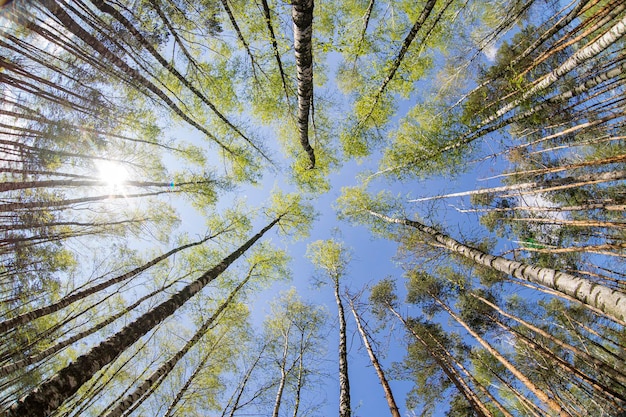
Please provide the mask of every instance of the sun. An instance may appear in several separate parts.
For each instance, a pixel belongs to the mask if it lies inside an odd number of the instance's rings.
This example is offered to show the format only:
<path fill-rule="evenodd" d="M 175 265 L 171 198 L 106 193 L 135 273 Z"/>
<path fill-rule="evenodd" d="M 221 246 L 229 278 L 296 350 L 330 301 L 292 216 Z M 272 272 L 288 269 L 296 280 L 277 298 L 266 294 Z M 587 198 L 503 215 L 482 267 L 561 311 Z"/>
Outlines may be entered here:
<path fill-rule="evenodd" d="M 109 161 L 98 161 L 96 165 L 98 172 L 98 176 L 102 182 L 109 186 L 113 188 L 117 188 L 123 186 L 129 177 L 128 172 L 121 164 L 115 162 Z"/>

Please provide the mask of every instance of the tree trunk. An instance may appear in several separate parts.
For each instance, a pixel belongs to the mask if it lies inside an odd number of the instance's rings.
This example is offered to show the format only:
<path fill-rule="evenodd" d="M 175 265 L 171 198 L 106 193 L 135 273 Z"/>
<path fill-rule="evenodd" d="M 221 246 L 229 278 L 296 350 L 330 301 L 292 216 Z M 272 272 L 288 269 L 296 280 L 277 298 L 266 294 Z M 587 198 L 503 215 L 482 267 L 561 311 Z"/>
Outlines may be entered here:
<path fill-rule="evenodd" d="M 477 399 L 469 389 L 456 370 L 452 369 L 452 366 L 433 350 L 428 344 L 389 303 L 387 307 L 393 315 L 394 315 L 402 322 L 405 327 L 428 352 L 437 363 L 444 373 L 457 389 L 466 399 L 473 409 L 478 413 L 480 417 L 485 417 L 491 414 L 489 412 L 484 406 L 481 401 Z"/>
<path fill-rule="evenodd" d="M 562 225 L 576 227 L 595 228 L 609 228 L 622 229 L 626 228 L 626 222 L 612 222 L 606 221 L 584 220 L 572 220 L 553 218 L 512 218 L 508 221 L 517 222 L 534 223 L 556 225 Z M 603 246 L 614 249 L 619 248 L 619 245 L 612 245 L 609 244 L 593 246 L 591 247 L 599 249 Z M 579 250 L 584 251 L 584 246 Z"/>
<path fill-rule="evenodd" d="M 107 413 L 105 417 L 119 417 L 138 401 L 154 385 L 156 381 L 160 380 L 166 377 L 179 361 L 210 329 L 219 316 L 232 302 L 239 292 L 252 277 L 252 271 L 251 269 L 245 279 L 238 284 L 228 297 L 211 316 L 202 325 L 196 332 L 192 338 L 174 355 L 156 370 L 139 386 L 134 391 L 121 401 L 117 405 L 114 409 Z"/>
<path fill-rule="evenodd" d="M 505 417 L 514 417 L 491 393 L 491 392 L 478 381 L 469 370 L 466 369 L 462 362 L 456 359 L 441 343 L 436 337 L 427 330 L 428 335 L 437 345 L 444 356 L 452 366 L 456 365 L 481 392 L 492 402 Z"/>
<path fill-rule="evenodd" d="M 543 174 L 558 172 L 591 166 L 597 166 L 606 164 L 610 164 L 626 162 L 626 155 L 619 155 L 600 159 L 588 160 L 582 162 L 564 165 L 554 166 L 550 166 L 539 169 L 533 169 L 521 171 L 516 171 L 508 172 L 487 178 L 484 178 L 480 180 L 488 180 L 505 177 L 516 176 L 524 176 L 531 175 L 535 176 Z"/>
<path fill-rule="evenodd" d="M 606 244 L 602 245 L 582 246 L 575 246 L 563 248 L 539 248 L 528 246 L 519 248 L 519 250 L 530 252 L 545 253 L 557 254 L 558 253 L 593 253 L 602 255 L 619 257 L 624 258 L 626 254 L 623 253 L 626 248 L 626 244 Z"/>
<path fill-rule="evenodd" d="M 204 369 L 206 364 L 214 352 L 214 349 L 209 350 L 211 351 L 206 352 L 200 361 L 195 368 L 193 372 L 185 382 L 176 395 L 168 407 L 163 417 L 172 417 L 173 415 L 174 409 L 178 403 L 182 400 L 184 395 L 188 390 L 191 385 L 200 373 Z M 220 342 L 226 334 L 224 331 L 220 336 L 216 343 Z"/>
<path fill-rule="evenodd" d="M 268 231 L 279 222 L 282 216 L 279 216 L 222 261 L 169 299 L 126 326 L 116 334 L 110 337 L 77 359 L 16 403 L 6 413 L 6 417 L 21 416 L 42 417 L 51 413 L 56 409 L 104 366 L 112 362 L 127 348 L 133 344 L 158 324 L 170 316 L 181 306 L 209 283 L 216 278 L 251 247 Z"/>
<path fill-rule="evenodd" d="M 298 369 L 296 385 L 294 390 L 295 392 L 295 398 L 293 408 L 293 417 L 297 417 L 300 405 L 302 388 L 303 387 L 304 373 L 305 372 L 303 363 L 304 359 L 304 333 L 301 333 L 300 344 L 300 350 L 298 360 Z"/>
<path fill-rule="evenodd" d="M 144 301 L 172 286 L 175 282 L 167 286 L 152 292 L 138 299 L 131 305 L 125 308 L 121 311 L 109 317 L 92 327 L 86 330 L 72 336 L 51 346 L 40 352 L 32 354 L 24 359 L 17 360 L 0 368 L 0 376 L 4 376 L 30 365 L 39 362 L 82 339 L 97 332 L 125 315 L 141 304 Z"/>
<path fill-rule="evenodd" d="M 269 33 L 272 45 L 274 56 L 277 62 L 277 64 L 281 78 L 284 92 L 288 105 L 290 102 L 285 73 L 283 67 L 278 48 L 278 44 L 276 39 L 275 34 L 271 20 L 271 11 L 268 4 L 267 0 L 262 0 L 262 5 L 265 18 L 266 25 Z"/>
<path fill-rule="evenodd" d="M 79 300 L 94 294 L 117 283 L 124 281 L 138 275 L 160 262 L 185 249 L 203 244 L 215 236 L 209 236 L 199 241 L 184 245 L 174 249 L 153 259 L 147 263 L 126 273 L 89 288 L 67 296 L 53 304 L 25 313 L 13 318 L 0 322 L 0 332 L 4 332 L 9 329 L 55 312 Z"/>
<path fill-rule="evenodd" d="M 562 64 L 544 77 L 518 99 L 504 106 L 487 119 L 481 123 L 479 128 L 504 115 L 519 105 L 524 100 L 549 87 L 561 77 L 588 60 L 594 57 L 619 40 L 626 32 L 626 16 L 619 21 L 613 27 L 602 36 L 594 42 L 586 46 L 575 53 Z"/>
<path fill-rule="evenodd" d="M 609 172 L 586 174 L 574 177 L 566 177 L 549 180 L 529 182 L 469 191 L 448 194 L 421 198 L 409 200 L 409 202 L 419 202 L 461 196 L 489 194 L 499 192 L 519 191 L 519 195 L 543 193 L 551 191 L 580 187 L 581 186 L 626 179 L 626 171 L 613 171 Z M 506 194 L 502 196 L 514 196 L 518 194 Z M 521 190 L 527 190 L 529 191 L 520 191 Z"/>
<path fill-rule="evenodd" d="M 283 348 L 283 353 L 282 362 L 280 363 L 281 369 L 281 377 L 278 386 L 273 408 L 272 417 L 278 417 L 283 393 L 285 386 L 288 372 L 286 363 L 287 359 L 289 343 L 288 333 L 286 333 Z"/>
<path fill-rule="evenodd" d="M 292 15 L 294 36 L 294 45 L 296 61 L 298 100 L 298 107 L 297 122 L 299 134 L 299 140 L 302 147 L 307 153 L 310 161 L 308 169 L 315 169 L 315 154 L 309 142 L 309 114 L 312 102 L 313 94 L 313 87 L 312 28 L 314 0 L 295 0 L 293 3 Z"/>
<path fill-rule="evenodd" d="M 235 18 L 231 8 L 228 4 L 228 0 L 221 0 L 222 5 L 224 9 L 229 17 L 231 24 L 235 30 L 239 39 L 247 53 L 251 61 L 251 65 L 254 76 L 256 79 L 256 66 L 255 68 L 256 63 L 255 59 L 251 51 L 248 43 L 245 39 Z"/>
<path fill-rule="evenodd" d="M 14 212 L 20 210 L 47 209 L 63 209 L 69 206 L 112 199 L 125 199 L 155 196 L 178 191 L 164 190 L 149 193 L 129 194 L 122 194 L 104 195 L 64 200 L 42 201 L 12 202 L 4 204 L 0 204 L 0 212 Z"/>
<path fill-rule="evenodd" d="M 42 188 L 69 187 L 84 187 L 107 186 L 106 179 L 97 179 L 95 180 L 44 180 L 3 182 L 0 186 L 0 192 L 4 192 L 16 190 Z M 138 181 L 127 180 L 122 183 L 126 186 L 139 187 L 171 187 L 174 183 L 170 182 Z M 208 180 L 204 181 L 183 182 L 174 184 L 178 186 L 182 186 L 196 184 L 215 184 L 215 181 Z"/>
<path fill-rule="evenodd" d="M 258 364 L 262 357 L 263 353 L 268 345 L 263 345 L 259 351 L 252 364 L 245 373 L 242 380 L 237 388 L 222 411 L 221 417 L 226 417 L 226 412 L 230 407 L 231 409 L 228 417 L 234 417 L 235 414 L 240 407 L 239 405 L 244 392 L 247 385 L 251 377 L 254 370 Z"/>
<path fill-rule="evenodd" d="M 575 355 L 591 364 L 601 370 L 612 378 L 619 382 L 621 385 L 626 387 L 626 378 L 620 369 L 616 369 L 603 361 L 572 345 L 563 341 L 544 330 L 518 317 L 503 311 L 500 307 L 481 296 L 469 291 L 469 295 L 479 300 L 493 309 L 501 315 L 518 323 L 535 333 L 543 337 L 558 346 L 571 352 Z"/>
<path fill-rule="evenodd" d="M 161 90 L 110 50 L 96 38 L 80 26 L 56 1 L 48 0 L 41 3 L 52 15 L 56 17 L 66 29 L 75 35 L 101 55 L 105 59 L 117 67 L 135 82 L 150 91 L 163 101 L 171 110 L 187 123 L 204 134 L 218 145 L 230 155 L 234 154 L 233 150 L 218 139 L 205 128 L 197 122 L 191 118 L 182 110 Z"/>
<path fill-rule="evenodd" d="M 364 22 L 359 39 L 359 46 L 356 51 L 353 63 L 353 70 L 356 70 L 356 64 L 361 51 L 361 46 L 364 42 L 366 33 L 368 28 L 372 12 L 375 4 L 375 0 L 370 0 L 363 19 Z"/>
<path fill-rule="evenodd" d="M 340 389 L 339 406 L 339 417 L 351 417 L 350 391 L 348 369 L 347 346 L 346 322 L 343 305 L 341 299 L 339 288 L 339 277 L 334 277 L 334 294 L 338 310 L 339 330 L 339 385 Z"/>
<path fill-rule="evenodd" d="M 197 97 L 211 109 L 215 115 L 239 136 L 249 144 L 261 155 L 268 161 L 271 162 L 269 157 L 237 127 L 221 113 L 213 103 L 184 76 L 154 48 L 150 42 L 139 32 L 125 16 L 120 13 L 113 7 L 101 0 L 90 0 L 94 5 L 103 12 L 109 14 L 123 25 L 139 42 L 157 61 L 173 75 Z M 252 58 L 247 44 L 242 35 L 226 1 L 227 0 L 221 0 L 229 15 L 238 35 L 242 41 L 251 58 Z"/>
<path fill-rule="evenodd" d="M 523 71 L 519 76 L 523 76 L 543 62 L 548 58 L 558 52 L 565 50 L 566 48 L 579 42 L 589 35 L 600 30 L 618 16 L 626 7 L 621 0 L 613 0 L 603 4 L 603 8 L 595 13 L 591 17 L 562 37 L 547 50 L 534 59 L 530 66 Z M 583 32 L 576 36 L 572 36 L 584 28 Z"/>
<path fill-rule="evenodd" d="M 502 355 L 495 349 L 447 306 L 443 301 L 436 297 L 432 296 L 435 301 L 481 345 L 485 349 L 508 370 L 531 392 L 542 402 L 561 417 L 573 417 L 562 408 L 560 404 L 550 397 L 537 386 L 512 363 Z"/>
<path fill-rule="evenodd" d="M 409 33 L 404 40 L 401 48 L 393 62 L 389 71 L 389 72 L 381 85 L 377 93 L 377 100 L 383 93 L 390 81 L 392 80 L 400 66 L 410 46 L 417 34 L 432 11 L 437 1 L 438 0 L 428 0 L 419 16 L 412 27 Z"/>
<path fill-rule="evenodd" d="M 578 367 L 559 357 L 539 343 L 533 340 L 529 337 L 499 321 L 500 320 L 494 320 L 495 323 L 508 332 L 518 340 L 525 344 L 532 350 L 541 356 L 544 360 L 549 358 L 555 364 L 560 367 L 571 376 L 576 376 L 587 383 L 594 390 L 599 394 L 603 396 L 604 401 L 612 401 L 614 405 L 624 404 L 624 398 L 616 391 L 581 371 Z M 581 385 L 579 381 L 576 385 Z"/>
<path fill-rule="evenodd" d="M 385 395 L 392 417 L 401 417 L 398 406 L 397 406 L 387 379 L 370 343 L 365 330 L 362 325 L 361 320 L 355 308 L 352 300 L 349 300 L 349 304 L 357 326 L 357 328 L 361 336 L 371 362 L 377 374 L 384 391 Z"/>
<path fill-rule="evenodd" d="M 461 213 L 482 212 L 504 212 L 517 211 L 540 212 L 557 212 L 580 211 L 593 210 L 616 211 L 626 211 L 626 205 L 621 205 L 605 203 L 589 203 L 589 204 L 574 206 L 557 206 L 553 207 L 547 206 L 542 207 L 534 206 L 519 206 L 504 208 L 473 209 L 460 209 L 455 207 L 456 210 Z"/>
<path fill-rule="evenodd" d="M 581 0 L 578 5 L 571 10 L 567 15 L 562 18 L 554 25 L 533 42 L 527 49 L 514 59 L 511 63 L 511 67 L 514 68 L 519 62 L 525 58 L 539 46 L 570 23 L 579 16 L 579 14 L 589 1 L 590 0 Z M 596 4 L 598 0 L 595 0 L 592 4 Z"/>
<path fill-rule="evenodd" d="M 443 234 L 432 228 L 412 220 L 392 218 L 369 210 L 370 215 L 388 222 L 412 227 L 428 235 L 452 252 L 470 259 L 479 264 L 513 276 L 520 279 L 529 281 L 555 290 L 563 293 L 602 311 L 609 318 L 614 318 L 621 321 L 626 320 L 626 294 L 606 287 L 585 279 L 549 268 L 542 268 L 507 259 L 502 257 L 488 254 L 479 250 L 463 244 L 448 236 Z"/>

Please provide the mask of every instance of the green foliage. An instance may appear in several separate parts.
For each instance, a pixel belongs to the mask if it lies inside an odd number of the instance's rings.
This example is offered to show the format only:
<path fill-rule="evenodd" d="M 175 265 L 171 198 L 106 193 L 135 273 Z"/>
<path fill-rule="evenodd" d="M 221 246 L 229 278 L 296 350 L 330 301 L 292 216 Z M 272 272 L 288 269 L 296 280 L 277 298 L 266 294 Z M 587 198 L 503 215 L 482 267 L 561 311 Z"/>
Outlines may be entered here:
<path fill-rule="evenodd" d="M 288 235 L 295 239 L 301 239 L 308 236 L 312 222 L 316 216 L 313 206 L 299 193 L 294 193 L 286 194 L 279 190 L 274 190 L 271 196 L 271 206 L 265 209 L 264 213 L 271 219 L 280 217 L 279 229 L 282 234 Z"/>
<path fill-rule="evenodd" d="M 369 212 L 371 211 L 379 213 L 388 213 L 399 206 L 397 202 L 397 198 L 392 196 L 390 192 L 386 191 L 381 191 L 374 196 L 368 193 L 364 187 L 343 187 L 341 195 L 337 200 L 336 205 L 336 209 L 340 218 L 359 224 L 359 223 L 366 224 L 373 220 Z"/>
<path fill-rule="evenodd" d="M 307 247 L 307 256 L 313 264 L 315 268 L 321 270 L 330 277 L 333 281 L 337 281 L 346 273 L 346 269 L 350 259 L 350 255 L 348 249 L 344 247 L 343 243 L 330 239 L 325 241 L 320 240 L 310 243 Z"/>
<path fill-rule="evenodd" d="M 443 153 L 442 149 L 462 136 L 462 131 L 452 118 L 445 118 L 440 108 L 435 105 L 427 103 L 415 105 L 402 120 L 398 128 L 390 133 L 392 144 L 386 148 L 380 164 L 380 171 L 393 178 L 404 180 L 416 177 L 422 178 L 439 173 L 453 175 L 464 170 L 462 161 L 469 156 L 467 150 L 450 150 Z"/>
<path fill-rule="evenodd" d="M 372 288 L 371 287 L 369 300 L 373 313 L 381 320 L 387 316 L 389 312 L 389 306 L 394 307 L 397 302 L 397 296 L 395 293 L 396 289 L 395 285 L 395 281 L 389 278 L 386 278 L 376 283 Z"/>
<path fill-rule="evenodd" d="M 464 396 L 460 394 L 456 394 L 452 399 L 450 403 L 450 409 L 446 413 L 446 417 L 477 417 L 480 415 L 478 413 L 467 400 Z"/>
<path fill-rule="evenodd" d="M 2 191 L 0 230 L 0 316 L 7 318 L 43 307 L 70 293 L 136 268 L 163 251 L 162 242 L 188 243 L 210 234 L 210 241 L 166 260 L 124 283 L 3 333 L 0 368 L 78 334 L 117 314 L 121 318 L 57 354 L 3 378 L 2 408 L 27 393 L 79 355 L 173 294 L 190 280 L 213 267 L 260 225 L 279 219 L 278 232 L 296 238 L 307 238 L 316 218 L 314 197 L 332 190 L 331 175 L 348 162 L 378 163 L 379 171 L 344 189 L 336 204 L 339 219 L 369 227 L 377 236 L 400 243 L 400 265 L 406 272 L 407 299 L 400 302 L 393 279 L 387 277 L 371 288 L 371 309 L 380 319 L 408 305 L 436 321 L 442 318 L 434 296 L 457 309 L 462 319 L 565 405 L 570 394 L 588 414 L 610 414 L 612 399 L 593 384 L 615 385 L 599 368 L 521 326 L 514 327 L 594 379 L 591 384 L 556 370 L 548 352 L 534 352 L 517 338 L 494 333 L 494 318 L 504 319 L 471 294 L 486 297 L 618 370 L 626 333 L 617 325 L 576 305 L 516 290 L 503 273 L 449 255 L 438 242 L 376 216 L 429 218 L 429 223 L 456 227 L 442 205 L 415 206 L 419 212 L 404 215 L 405 197 L 391 194 L 402 181 L 414 180 L 411 189 L 430 187 L 432 177 L 449 184 L 461 172 L 483 176 L 485 163 L 502 184 L 539 183 L 581 174 L 591 177 L 621 169 L 624 152 L 622 71 L 592 86 L 597 76 L 618 67 L 621 41 L 560 77 L 548 89 L 520 99 L 540 80 L 618 20 L 607 1 L 594 4 L 522 57 L 523 52 L 575 6 L 532 2 L 438 2 L 402 58 L 398 52 L 425 6 L 426 0 L 315 2 L 313 38 L 314 104 L 309 125 L 317 162 L 313 170 L 297 139 L 297 84 L 290 3 L 268 0 L 271 22 L 266 21 L 264 11 L 247 1 L 166 2 L 143 0 L 127 4 L 104 2 L 124 17 L 62 2 L 30 8 L 12 4 L 5 7 L 0 70 L 2 77 L 1 185 L 16 183 L 25 189 Z M 82 387 L 56 414 L 100 415 L 109 401 L 137 384 L 192 334 L 189 324 L 205 320 L 245 276 L 252 280 L 199 343 L 136 412 L 142 415 L 161 415 L 195 368 L 199 370 L 173 415 L 227 414 L 221 392 L 242 382 L 234 378 L 245 371 L 235 353 L 248 348 L 247 360 L 257 355 L 249 307 L 256 292 L 291 276 L 288 253 L 262 240 L 161 328 L 155 329 Z M 486 229 L 510 241 L 479 239 L 462 223 L 457 229 L 474 247 L 532 264 L 574 271 L 595 284 L 619 287 L 622 275 L 624 183 L 620 180 L 543 191 L 540 186 L 509 195 L 481 194 L 469 199 Z M 447 397 L 448 415 L 474 415 L 441 370 L 434 353 L 448 350 L 516 415 L 528 413 L 509 386 L 527 394 L 494 357 L 448 328 L 417 318 L 408 318 L 409 328 L 425 338 L 418 344 L 410 333 L 406 359 L 395 367 L 418 383 L 409 396 L 410 412 L 434 413 Z M 311 386 L 325 352 L 326 311 L 289 291 L 276 300 L 264 325 L 269 354 L 259 354 L 260 370 L 253 373 L 254 387 L 241 392 L 265 416 L 281 371 L 286 372 L 287 402 L 295 401 L 297 364 L 307 348 L 304 381 Z M 307 254 L 317 269 L 337 280 L 346 273 L 350 253 L 340 241 L 311 242 Z M 260 184 L 273 174 L 298 192 L 275 191 L 264 208 L 227 196 L 245 191 L 240 184 Z M 126 185 L 105 186 L 97 171 L 101 162 L 110 162 L 129 173 Z M 124 310 L 152 290 L 156 293 L 131 311 Z M 293 367 L 275 367 L 284 351 Z M 603 21 L 603 16 L 613 17 L 587 34 L 582 29 Z M 139 31 L 139 41 L 124 19 Z M 78 187 L 77 180 L 98 183 Z M 494 63 L 487 55 L 497 47 Z M 276 50 L 267 23 L 273 26 Z M 234 25 L 223 4 L 232 9 Z M 502 294 L 516 294 L 502 302 Z"/>
<path fill-rule="evenodd" d="M 445 298 L 446 285 L 434 276 L 425 272 L 417 270 L 412 270 L 408 275 L 407 287 L 408 291 L 407 298 L 407 302 L 417 304 L 433 302 L 432 301 L 434 297 L 441 298 Z"/>
<path fill-rule="evenodd" d="M 263 342 L 266 347 L 266 356 L 269 362 L 261 377 L 266 381 L 270 377 L 269 385 L 276 386 L 281 378 L 285 378 L 286 386 L 282 394 L 282 404 L 288 404 L 292 399 L 298 386 L 297 372 L 302 372 L 304 376 L 300 387 L 302 394 L 308 391 L 314 390 L 313 386 L 320 373 L 320 363 L 319 358 L 325 354 L 327 345 L 324 335 L 329 315 L 323 306 L 313 304 L 302 300 L 294 288 L 280 294 L 270 305 L 270 312 L 263 323 Z"/>
<path fill-rule="evenodd" d="M 254 273 L 258 278 L 261 288 L 266 288 L 276 281 L 289 281 L 292 277 L 292 273 L 288 265 L 291 259 L 289 255 L 283 250 L 275 248 L 269 242 L 262 242 L 253 248 L 247 259 L 247 261 Z"/>
<path fill-rule="evenodd" d="M 460 294 L 456 305 L 460 312 L 460 317 L 474 329 L 481 334 L 493 329 L 496 325 L 491 319 L 490 315 L 495 315 L 493 308 L 489 306 L 482 301 L 473 296 L 466 291 L 462 291 Z M 472 293 L 484 298 L 497 305 L 494 295 L 481 289 L 474 289 Z"/>

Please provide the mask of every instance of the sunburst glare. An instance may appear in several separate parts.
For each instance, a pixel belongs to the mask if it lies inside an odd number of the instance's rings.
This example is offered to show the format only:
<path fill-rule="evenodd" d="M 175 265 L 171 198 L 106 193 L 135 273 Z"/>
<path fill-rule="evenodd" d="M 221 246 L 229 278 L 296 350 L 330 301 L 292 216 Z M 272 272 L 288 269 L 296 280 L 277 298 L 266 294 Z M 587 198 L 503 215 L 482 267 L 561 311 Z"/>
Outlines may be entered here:
<path fill-rule="evenodd" d="M 96 165 L 98 172 L 98 176 L 102 182 L 113 188 L 117 188 L 122 186 L 127 180 L 129 176 L 128 172 L 125 167 L 118 163 L 110 161 L 98 161 Z"/>

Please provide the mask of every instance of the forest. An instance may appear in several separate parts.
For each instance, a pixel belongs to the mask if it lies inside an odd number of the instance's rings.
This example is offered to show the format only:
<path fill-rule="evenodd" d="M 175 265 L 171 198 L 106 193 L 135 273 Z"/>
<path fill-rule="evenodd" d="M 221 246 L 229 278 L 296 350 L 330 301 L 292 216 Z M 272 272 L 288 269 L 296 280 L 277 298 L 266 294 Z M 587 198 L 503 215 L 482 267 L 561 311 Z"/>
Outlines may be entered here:
<path fill-rule="evenodd" d="M 626 417 L 626 3 L 622 0 L 412 0 L 0 0 L 0 416 L 157 416 L 522 417 Z"/>

